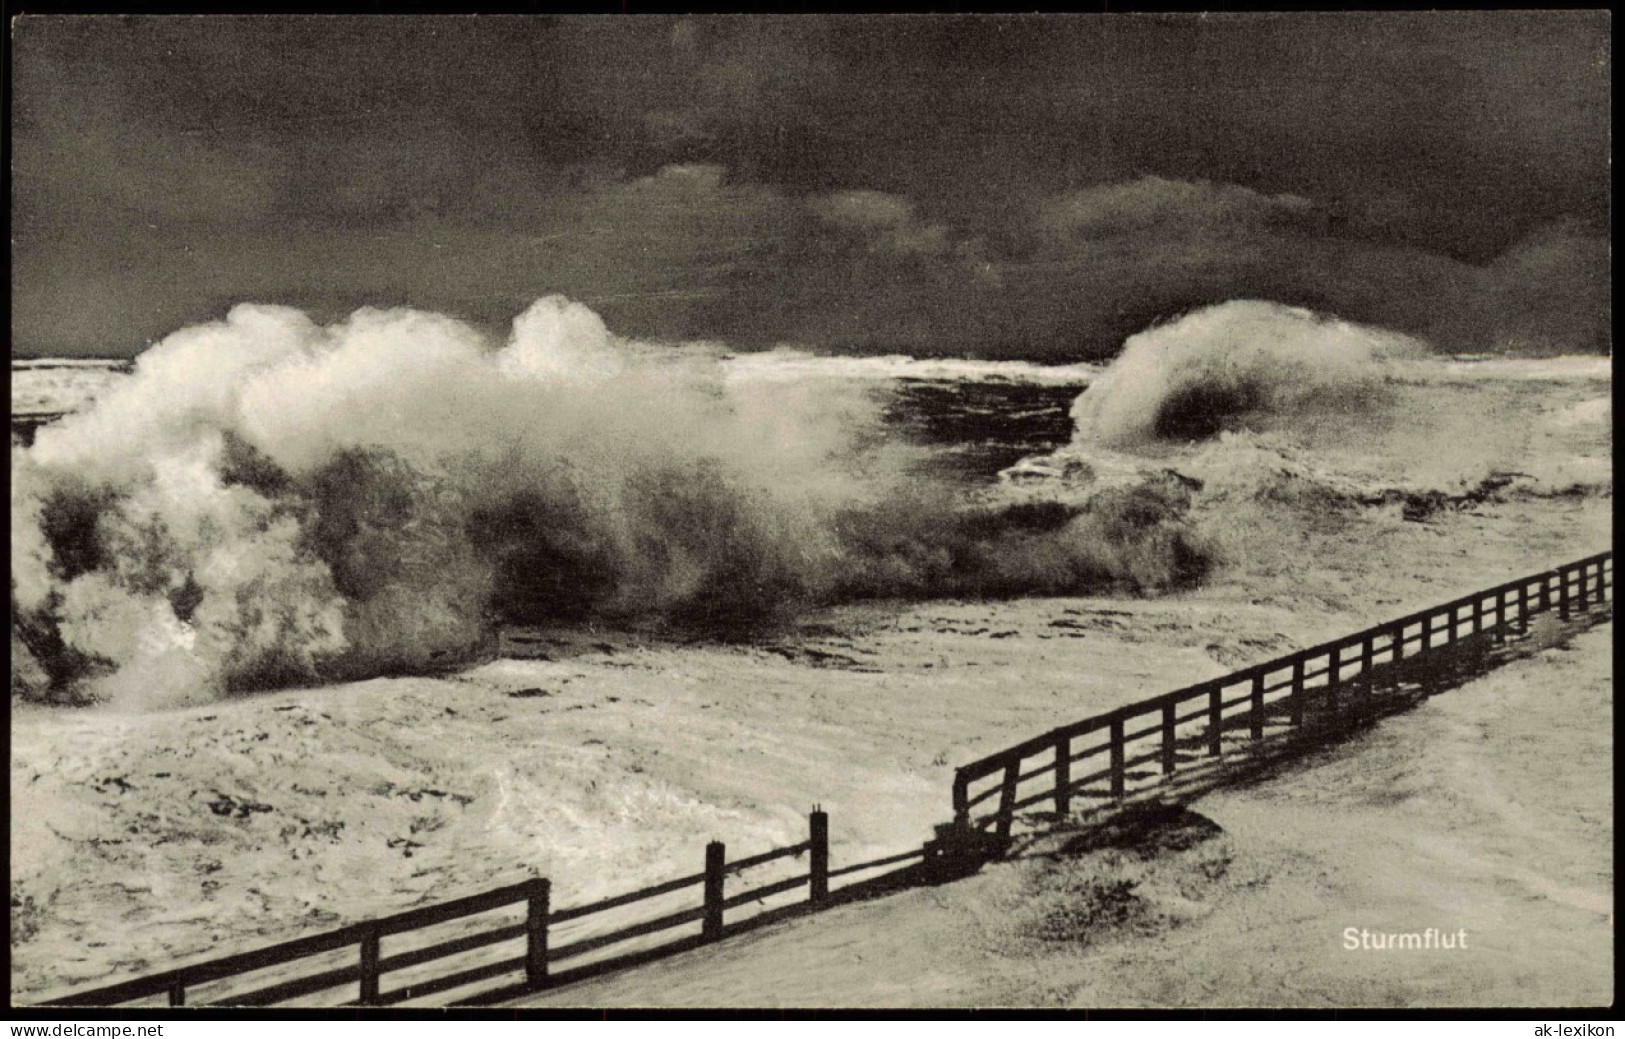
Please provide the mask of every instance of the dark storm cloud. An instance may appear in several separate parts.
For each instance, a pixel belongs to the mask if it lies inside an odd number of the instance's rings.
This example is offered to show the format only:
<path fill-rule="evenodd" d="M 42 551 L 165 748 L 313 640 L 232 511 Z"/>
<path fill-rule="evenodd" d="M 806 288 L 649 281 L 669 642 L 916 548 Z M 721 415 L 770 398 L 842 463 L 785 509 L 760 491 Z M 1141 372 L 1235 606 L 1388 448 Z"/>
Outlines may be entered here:
<path fill-rule="evenodd" d="M 1310 200 L 1294 195 L 1267 196 L 1235 185 L 1170 180 L 1152 175 L 1130 182 L 1102 185 L 1058 195 L 1043 205 L 1041 229 L 1063 246 L 1082 240 L 1116 237 L 1215 235 L 1265 228 L 1273 224 L 1285 229 L 1299 224 L 1313 227 L 1315 206 Z"/>
<path fill-rule="evenodd" d="M 1603 13 L 1059 18 L 697 18 L 532 19 L 36 18 L 14 23 L 14 350 L 120 353 L 243 299 L 293 303 L 325 316 L 366 303 L 413 304 L 501 324 L 537 296 L 559 290 L 587 301 L 629 335 L 718 337 L 751 346 L 790 338 L 838 349 L 1065 357 L 1106 353 L 1148 321 L 1233 295 L 1263 295 L 1434 334 L 1452 348 L 1519 344 L 1543 350 L 1606 347 L 1608 18 Z"/>

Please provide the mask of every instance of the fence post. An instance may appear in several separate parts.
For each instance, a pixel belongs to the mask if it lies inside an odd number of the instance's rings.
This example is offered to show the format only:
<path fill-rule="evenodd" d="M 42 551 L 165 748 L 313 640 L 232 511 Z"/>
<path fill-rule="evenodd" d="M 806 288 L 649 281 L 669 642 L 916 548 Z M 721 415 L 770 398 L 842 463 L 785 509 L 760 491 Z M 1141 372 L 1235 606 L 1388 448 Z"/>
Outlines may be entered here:
<path fill-rule="evenodd" d="M 809 817 L 810 850 L 809 855 L 810 862 L 809 897 L 812 903 L 822 903 L 828 896 L 829 851 L 828 832 L 828 816 L 819 806 L 815 806 Z"/>
<path fill-rule="evenodd" d="M 1175 702 L 1163 705 L 1162 716 L 1162 735 L 1161 764 L 1164 775 L 1171 775 L 1175 771 L 1176 763 L 1175 732 L 1175 722 L 1177 711 Z"/>
<path fill-rule="evenodd" d="M 171 1007 L 181 1007 L 185 1006 L 185 987 L 184 982 L 178 981 L 170 985 L 168 992 L 168 1005 Z"/>
<path fill-rule="evenodd" d="M 1113 714 L 1110 725 L 1110 750 L 1111 794 L 1114 799 L 1122 800 L 1126 793 L 1125 774 L 1124 724 L 1121 714 Z"/>
<path fill-rule="evenodd" d="M 1570 613 L 1569 571 L 1565 568 L 1559 568 L 1558 572 L 1559 594 L 1559 615 L 1562 620 L 1568 621 Z"/>
<path fill-rule="evenodd" d="M 1389 667 L 1388 673 L 1391 680 L 1387 683 L 1388 692 L 1398 692 L 1402 679 L 1402 669 L 1400 665 L 1405 658 L 1406 623 L 1400 622 L 1394 625 L 1389 634 L 1390 642 Z"/>
<path fill-rule="evenodd" d="M 1020 772 L 1021 758 L 1007 764 L 1002 782 L 998 815 L 996 822 L 997 834 L 1001 839 L 1009 838 L 1012 826 Z"/>
<path fill-rule="evenodd" d="M 1375 634 L 1366 634 L 1363 639 L 1361 647 L 1360 672 L 1364 679 L 1367 696 L 1371 695 L 1375 690 L 1374 682 L 1375 654 Z"/>
<path fill-rule="evenodd" d="M 1254 740 L 1259 740 L 1263 738 L 1265 705 L 1264 700 L 1265 672 L 1259 671 L 1253 678 L 1251 689 L 1250 720 L 1251 728 L 1250 736 Z"/>
<path fill-rule="evenodd" d="M 707 843 L 705 854 L 704 915 L 702 929 L 702 937 L 708 941 L 721 940 L 723 928 L 724 876 L 725 862 L 725 845 L 717 840 Z"/>
<path fill-rule="evenodd" d="M 1070 751 L 1071 743 L 1070 736 L 1058 733 L 1054 749 L 1056 778 L 1055 783 L 1055 808 L 1058 820 L 1064 820 L 1070 815 L 1070 794 L 1071 790 L 1070 761 Z"/>
<path fill-rule="evenodd" d="M 1460 603 L 1454 603 L 1449 608 L 1447 627 L 1447 645 L 1453 644 L 1458 640 L 1460 619 Z"/>
<path fill-rule="evenodd" d="M 1208 752 L 1210 756 L 1219 756 L 1222 752 L 1222 729 L 1223 687 L 1216 683 L 1209 690 L 1208 722 L 1209 728 Z"/>
<path fill-rule="evenodd" d="M 379 1000 L 379 985 L 380 934 L 376 923 L 369 923 L 360 941 L 360 971 L 361 969 L 359 1000 L 361 1005 L 376 1005 Z"/>
<path fill-rule="evenodd" d="M 1541 582 L 1539 593 L 1539 608 L 1542 613 L 1551 610 L 1551 583 L 1552 573 L 1548 572 L 1540 577 Z"/>
<path fill-rule="evenodd" d="M 1292 668 L 1289 701 L 1289 724 L 1294 727 L 1301 726 L 1303 719 L 1303 700 L 1305 692 L 1305 663 L 1303 658 L 1300 656 L 1293 661 Z"/>
<path fill-rule="evenodd" d="M 1342 651 L 1342 646 L 1335 646 L 1328 653 L 1326 702 L 1328 712 L 1334 712 L 1338 709 L 1339 693 L 1341 683 Z"/>
<path fill-rule="evenodd" d="M 1590 563 L 1582 563 L 1579 568 L 1578 575 L 1579 592 L 1578 601 L 1579 609 L 1583 612 L 1589 608 L 1589 577 Z"/>
<path fill-rule="evenodd" d="M 526 980 L 528 988 L 539 989 L 546 984 L 548 976 L 548 919 L 550 911 L 550 880 L 546 878 L 533 878 L 527 908 L 526 935 L 527 939 L 526 958 Z"/>
<path fill-rule="evenodd" d="M 962 830 L 970 828 L 969 800 L 968 789 L 969 781 L 963 769 L 956 769 L 953 786 L 954 826 Z"/>

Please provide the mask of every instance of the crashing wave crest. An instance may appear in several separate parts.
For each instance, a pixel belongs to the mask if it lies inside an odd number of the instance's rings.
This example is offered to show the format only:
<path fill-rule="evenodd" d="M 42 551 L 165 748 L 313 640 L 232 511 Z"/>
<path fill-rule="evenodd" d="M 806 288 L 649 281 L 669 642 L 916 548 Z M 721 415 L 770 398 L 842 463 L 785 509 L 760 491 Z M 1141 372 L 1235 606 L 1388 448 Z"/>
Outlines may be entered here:
<path fill-rule="evenodd" d="M 1411 520 L 1493 499 L 1611 494 L 1609 367 L 1594 360 L 1472 365 L 1423 357 L 1421 344 L 1398 334 L 1330 319 L 1297 308 L 1257 301 L 1234 301 L 1198 311 L 1130 338 L 1123 353 L 1075 400 L 1073 442 L 1050 455 L 1027 459 L 1001 474 L 1004 483 L 1032 488 L 1070 487 L 1085 495 L 1169 473 L 1194 490 L 1198 506 L 1214 510 L 1239 502 L 1292 506 L 1317 513 L 1390 507 Z M 1574 402 L 1549 412 L 1531 402 L 1525 389 L 1532 383 L 1567 383 Z"/>
<path fill-rule="evenodd" d="M 1130 445 L 1152 440 L 1189 441 L 1236 429 L 1263 429 L 1312 417 L 1365 408 L 1381 390 L 1385 360 L 1423 353 L 1420 342 L 1398 334 L 1323 317 L 1306 310 L 1268 302 L 1240 300 L 1209 307 L 1128 338 L 1123 351 L 1073 406 L 1078 441 L 1107 445 Z"/>

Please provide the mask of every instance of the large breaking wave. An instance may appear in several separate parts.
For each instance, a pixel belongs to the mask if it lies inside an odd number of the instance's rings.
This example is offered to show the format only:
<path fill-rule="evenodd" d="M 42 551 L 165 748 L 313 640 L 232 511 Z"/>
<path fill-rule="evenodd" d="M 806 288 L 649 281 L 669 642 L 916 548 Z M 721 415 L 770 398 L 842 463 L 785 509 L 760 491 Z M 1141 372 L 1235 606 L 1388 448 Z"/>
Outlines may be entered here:
<path fill-rule="evenodd" d="M 1293 512 L 1324 517 L 1378 509 L 1412 520 L 1508 497 L 1570 497 L 1611 493 L 1610 368 L 1607 359 L 1558 358 L 1550 361 L 1446 362 L 1412 337 L 1271 302 L 1238 300 L 1199 310 L 1129 338 L 1122 353 L 1075 399 L 1073 442 L 1050 455 L 1031 458 L 1002 473 L 1007 484 L 1091 493 L 1141 482 L 1159 472 L 1192 489 L 1195 515 L 1210 544 L 1229 545 L 1238 526 L 1259 522 L 1258 505 L 1270 507 L 1270 527 L 1291 523 Z M 1571 385 L 1563 395 L 1540 388 L 1555 381 Z"/>
<path fill-rule="evenodd" d="M 759 623 L 800 606 L 868 596 L 1058 592 L 1175 585 L 1199 578 L 1207 558 L 1183 520 L 1183 489 L 1154 479 L 1075 506 L 1054 502 L 968 507 L 948 490 L 920 486 L 876 431 L 877 400 L 850 381 L 725 378 L 713 352 L 661 349 L 615 337 L 587 307 L 550 296 L 519 316 L 505 345 L 450 317 L 412 310 L 364 310 L 327 327 L 290 308 L 239 305 L 224 321 L 179 331 L 140 356 L 132 376 L 12 454 L 13 689 L 26 695 L 156 706 L 246 689 L 443 666 L 482 654 L 500 623 L 586 620 L 729 628 Z"/>
<path fill-rule="evenodd" d="M 1383 393 L 1384 362 L 1397 357 L 1425 355 L 1426 346 L 1410 337 L 1317 315 L 1309 311 L 1267 302 L 1244 300 L 1204 309 L 1128 338 L 1122 353 L 1074 404 L 1078 440 L 1118 446 L 1154 440 L 1197 440 L 1236 428 L 1263 429 L 1286 425 L 1300 427 L 1339 413 L 1366 412 Z"/>

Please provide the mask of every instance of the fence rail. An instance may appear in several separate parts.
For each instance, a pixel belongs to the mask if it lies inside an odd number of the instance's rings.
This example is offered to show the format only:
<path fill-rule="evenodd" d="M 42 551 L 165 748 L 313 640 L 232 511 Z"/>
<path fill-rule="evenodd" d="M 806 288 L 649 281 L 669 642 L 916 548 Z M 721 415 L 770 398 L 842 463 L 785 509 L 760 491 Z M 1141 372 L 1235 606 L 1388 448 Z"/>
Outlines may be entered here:
<path fill-rule="evenodd" d="M 1527 628 L 1530 617 L 1555 609 L 1563 617 L 1610 600 L 1613 554 L 1607 551 L 1217 678 L 1064 725 L 958 768 L 953 785 L 954 823 L 918 849 L 831 868 L 827 813 L 816 807 L 809 817 L 809 840 L 730 861 L 721 841 L 706 845 L 703 871 L 574 907 L 552 908 L 550 880 L 538 877 L 463 898 L 414 909 L 242 953 L 207 960 L 50 1000 L 45 1006 L 105 1006 L 161 997 L 180 1007 L 197 988 L 353 949 L 351 962 L 304 964 L 312 972 L 290 979 L 248 981 L 246 990 L 213 992 L 212 1005 L 266 1006 L 356 985 L 350 1005 L 386 1006 L 507 978 L 506 987 L 483 990 L 463 1001 L 478 1002 L 530 992 L 720 940 L 728 933 L 727 914 L 757 902 L 758 914 L 830 902 L 833 879 L 844 879 L 843 890 L 897 877 L 944 878 L 973 870 L 985 855 L 976 835 L 987 830 L 1007 840 L 1019 810 L 1047 802 L 1064 819 L 1077 798 L 1121 801 L 1139 781 L 1160 782 L 1192 760 L 1221 759 L 1227 736 L 1259 742 L 1270 730 L 1303 726 L 1307 715 L 1338 711 L 1342 702 L 1384 679 L 1398 683 L 1401 663 L 1470 638 Z M 699 887 L 700 904 L 682 906 L 553 945 L 563 926 Z M 522 919 L 383 956 L 382 940 L 523 905 Z M 752 869 L 805 854 L 808 869 L 729 895 L 726 882 Z M 450 972 L 400 979 L 400 974 L 462 958 Z M 805 888 L 805 899 L 769 907 L 766 901 Z M 466 957 L 506 945 L 511 948 L 473 963 Z M 599 960 L 590 956 L 618 946 L 620 951 Z M 973 793 L 972 786 L 991 778 L 997 782 Z M 659 935 L 653 945 L 634 943 Z"/>

